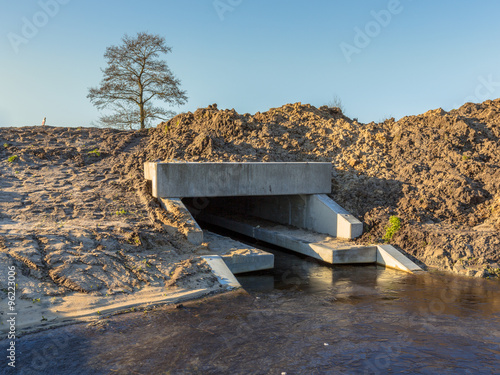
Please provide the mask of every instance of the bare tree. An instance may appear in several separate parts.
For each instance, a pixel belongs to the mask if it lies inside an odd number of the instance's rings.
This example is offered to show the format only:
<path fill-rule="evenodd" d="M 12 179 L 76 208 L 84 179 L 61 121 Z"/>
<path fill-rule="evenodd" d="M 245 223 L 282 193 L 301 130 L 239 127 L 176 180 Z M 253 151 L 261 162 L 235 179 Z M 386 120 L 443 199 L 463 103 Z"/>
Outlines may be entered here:
<path fill-rule="evenodd" d="M 160 55 L 165 55 L 171 52 L 171 48 L 165 45 L 165 39 L 160 36 L 141 32 L 134 38 L 125 35 L 122 39 L 122 44 L 118 46 L 111 46 L 107 48 L 104 56 L 107 61 L 106 69 L 101 69 L 104 75 L 99 87 L 90 88 L 87 96 L 94 105 L 100 110 L 107 108 L 113 111 L 113 115 L 103 115 L 100 119 L 101 124 L 113 127 L 134 129 L 138 124 L 142 130 L 147 127 L 152 119 L 166 120 L 174 115 L 173 111 L 157 106 L 156 103 L 160 101 L 172 105 L 180 105 L 186 103 L 187 99 L 186 92 L 180 89 L 180 82 L 169 69 L 165 61 L 160 59 Z"/>

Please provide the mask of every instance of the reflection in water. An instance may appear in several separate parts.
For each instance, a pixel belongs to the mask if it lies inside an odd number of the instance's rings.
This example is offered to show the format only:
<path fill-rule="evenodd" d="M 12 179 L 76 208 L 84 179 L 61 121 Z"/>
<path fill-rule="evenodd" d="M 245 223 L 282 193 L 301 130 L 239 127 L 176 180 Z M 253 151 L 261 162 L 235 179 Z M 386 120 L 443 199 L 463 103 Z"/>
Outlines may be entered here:
<path fill-rule="evenodd" d="M 29 336 L 19 340 L 17 348 L 23 355 L 22 366 L 26 374 L 104 374 L 113 373 L 164 374 L 360 374 L 412 373 L 433 374 L 499 374 L 500 352 L 500 282 L 432 273 L 414 275 L 374 266 L 329 267 L 312 260 L 272 250 L 275 254 L 276 270 L 238 277 L 248 292 L 218 296 L 207 300 L 188 303 L 179 309 L 170 307 L 151 312 L 116 316 L 95 327 L 75 326 Z"/>
<path fill-rule="evenodd" d="M 463 317 L 480 314 L 488 315 L 500 313 L 499 283 L 495 280 L 476 279 L 435 272 L 416 274 L 411 274 L 373 265 L 363 266 L 328 266 L 313 259 L 282 252 L 272 248 L 264 248 L 275 254 L 275 269 L 257 274 L 237 276 L 244 289 L 255 292 L 270 292 L 274 289 L 281 290 L 293 290 L 311 294 L 329 295 L 335 300 L 385 300 L 402 299 L 410 308 L 433 314 L 448 314 Z"/>

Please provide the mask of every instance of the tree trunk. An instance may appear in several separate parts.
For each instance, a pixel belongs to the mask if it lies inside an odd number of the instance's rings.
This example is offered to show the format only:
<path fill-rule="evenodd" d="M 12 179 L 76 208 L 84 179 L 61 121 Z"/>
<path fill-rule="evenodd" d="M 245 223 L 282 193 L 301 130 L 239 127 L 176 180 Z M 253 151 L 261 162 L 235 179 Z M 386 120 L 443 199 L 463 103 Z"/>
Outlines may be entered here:
<path fill-rule="evenodd" d="M 141 102 L 139 105 L 140 107 L 140 119 L 141 123 L 140 124 L 140 128 L 141 130 L 145 129 L 145 116 L 144 107 L 144 103 Z"/>

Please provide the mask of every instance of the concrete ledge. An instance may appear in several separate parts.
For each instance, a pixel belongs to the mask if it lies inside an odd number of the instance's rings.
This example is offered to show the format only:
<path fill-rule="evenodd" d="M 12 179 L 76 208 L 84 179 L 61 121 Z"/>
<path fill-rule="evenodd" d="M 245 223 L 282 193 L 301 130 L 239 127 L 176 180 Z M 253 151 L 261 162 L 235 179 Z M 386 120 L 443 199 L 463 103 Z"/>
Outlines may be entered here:
<path fill-rule="evenodd" d="M 224 261 L 233 274 L 245 273 L 250 272 L 265 270 L 274 268 L 274 255 L 266 252 L 262 252 L 257 254 L 247 255 L 230 254 L 221 256 Z"/>
<path fill-rule="evenodd" d="M 241 286 L 224 261 L 220 256 L 216 255 L 211 255 L 207 256 L 203 256 L 200 258 L 204 259 L 212 270 L 212 273 L 217 277 L 219 281 L 222 285 L 226 285 L 231 288 L 240 288 Z"/>
<path fill-rule="evenodd" d="M 189 211 L 184 205 L 180 199 L 176 198 L 159 198 L 160 203 L 163 208 L 168 212 L 174 213 L 178 215 L 182 218 L 182 225 L 179 230 L 186 238 L 191 244 L 198 246 L 203 242 L 203 232 L 199 225 L 194 219 Z"/>
<path fill-rule="evenodd" d="M 208 250 L 215 255 L 219 255 L 224 261 L 233 274 L 244 273 L 265 270 L 274 268 L 274 255 L 264 251 L 223 236 L 208 231 L 204 231 L 204 238 L 208 245 Z"/>
<path fill-rule="evenodd" d="M 145 178 L 152 181 L 152 193 L 154 197 L 174 198 L 193 197 L 243 196 L 283 195 L 306 194 L 319 194 L 331 192 L 331 163 L 259 163 L 255 162 L 243 163 L 198 163 L 194 162 L 178 163 L 153 163 L 149 162 L 144 164 Z"/>
<path fill-rule="evenodd" d="M 283 226 L 261 220 L 254 222 L 246 218 L 222 217 L 203 213 L 199 219 L 268 243 L 288 249 L 323 261 L 332 264 L 354 264 L 375 263 L 377 255 L 375 246 L 364 246 L 352 245 L 340 240 L 329 237 L 323 234 L 313 233 L 305 230 Z"/>
<path fill-rule="evenodd" d="M 424 271 L 421 268 L 406 257 L 400 252 L 391 245 L 377 245 L 377 264 L 382 265 L 389 268 L 392 268 L 411 273 Z"/>

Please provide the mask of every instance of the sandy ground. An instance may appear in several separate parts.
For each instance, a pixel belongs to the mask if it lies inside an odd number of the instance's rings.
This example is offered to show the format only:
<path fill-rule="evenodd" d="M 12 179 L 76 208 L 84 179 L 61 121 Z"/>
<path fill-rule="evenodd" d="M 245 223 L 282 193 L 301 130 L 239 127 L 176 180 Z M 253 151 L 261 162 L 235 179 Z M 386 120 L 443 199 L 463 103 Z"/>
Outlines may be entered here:
<path fill-rule="evenodd" d="M 170 218 L 153 200 L 135 174 L 124 172 L 124 157 L 134 153 L 146 136 L 142 133 L 97 129 L 79 129 L 28 127 L 0 129 L 0 293 L 2 316 L 7 312 L 7 266 L 16 266 L 16 302 L 19 315 L 17 329 L 28 331 L 31 327 L 65 323 L 76 317 L 83 318 L 95 316 L 127 307 L 182 300 L 225 289 L 198 255 L 206 253 L 206 244 L 196 248 L 189 244 L 179 232 L 174 218 Z M 4 325 L 0 325 L 0 331 L 8 328 Z M 7 159 L 16 154 L 15 161 Z"/>

